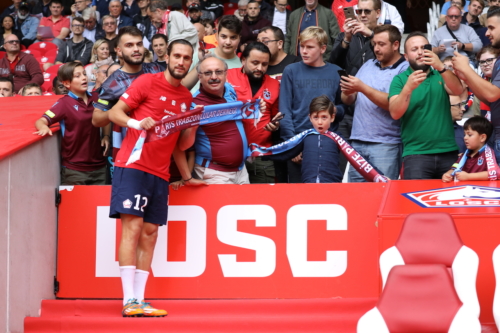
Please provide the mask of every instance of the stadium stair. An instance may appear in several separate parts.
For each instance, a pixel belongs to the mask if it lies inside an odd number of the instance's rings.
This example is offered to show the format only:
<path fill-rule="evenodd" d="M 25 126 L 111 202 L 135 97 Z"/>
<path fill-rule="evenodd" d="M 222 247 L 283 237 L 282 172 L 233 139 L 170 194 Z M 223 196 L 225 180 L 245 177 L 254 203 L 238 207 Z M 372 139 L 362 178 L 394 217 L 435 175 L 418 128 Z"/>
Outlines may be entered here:
<path fill-rule="evenodd" d="M 121 300 L 43 300 L 40 317 L 25 317 L 25 333 L 62 332 L 66 333 L 147 332 L 177 332 L 208 333 L 239 332 L 243 333 L 258 332 L 275 333 L 279 332 L 296 333 L 312 332 L 351 333 L 355 332 L 358 319 L 376 304 L 377 298 L 352 298 L 348 299 L 337 298 L 333 299 L 294 299 L 220 300 L 155 300 L 151 302 L 154 307 L 166 309 L 170 313 L 165 318 L 122 318 L 121 313 Z"/>

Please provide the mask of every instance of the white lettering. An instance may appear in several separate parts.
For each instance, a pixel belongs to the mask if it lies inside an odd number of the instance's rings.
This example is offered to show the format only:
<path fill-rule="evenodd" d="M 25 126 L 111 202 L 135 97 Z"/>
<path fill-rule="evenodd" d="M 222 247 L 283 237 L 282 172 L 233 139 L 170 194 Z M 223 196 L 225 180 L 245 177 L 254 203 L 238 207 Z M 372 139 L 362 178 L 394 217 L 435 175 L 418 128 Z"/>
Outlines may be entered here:
<path fill-rule="evenodd" d="M 255 262 L 236 262 L 236 254 L 220 254 L 218 255 L 224 277 L 265 277 L 271 275 L 275 271 L 276 265 L 276 246 L 273 240 L 266 237 L 245 233 L 237 231 L 237 226 L 238 220 L 255 220 L 256 227 L 276 227 L 276 213 L 272 207 L 265 205 L 229 205 L 223 207 L 218 211 L 217 218 L 217 237 L 223 243 L 230 245 L 247 249 L 251 249 L 256 251 L 256 258 Z"/>
<path fill-rule="evenodd" d="M 296 205 L 290 208 L 287 214 L 287 254 L 294 277 L 336 277 L 344 274 L 347 268 L 347 251 L 327 251 L 327 257 L 326 261 L 307 261 L 307 230 L 308 220 L 327 220 L 327 230 L 347 230 L 347 210 L 342 206 L 334 204 L 325 204 L 323 205 Z"/>

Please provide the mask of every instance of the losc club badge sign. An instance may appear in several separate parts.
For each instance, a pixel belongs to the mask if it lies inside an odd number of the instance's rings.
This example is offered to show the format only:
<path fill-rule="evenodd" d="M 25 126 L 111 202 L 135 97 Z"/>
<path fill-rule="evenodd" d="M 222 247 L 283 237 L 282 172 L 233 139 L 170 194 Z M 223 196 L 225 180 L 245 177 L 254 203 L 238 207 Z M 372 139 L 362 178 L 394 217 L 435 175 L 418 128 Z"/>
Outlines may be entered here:
<path fill-rule="evenodd" d="M 462 207 L 500 207 L 500 188 L 486 187 L 470 185 L 465 185 L 463 186 L 459 186 L 430 190 L 415 192 L 401 193 L 403 195 L 417 204 L 425 208 Z"/>

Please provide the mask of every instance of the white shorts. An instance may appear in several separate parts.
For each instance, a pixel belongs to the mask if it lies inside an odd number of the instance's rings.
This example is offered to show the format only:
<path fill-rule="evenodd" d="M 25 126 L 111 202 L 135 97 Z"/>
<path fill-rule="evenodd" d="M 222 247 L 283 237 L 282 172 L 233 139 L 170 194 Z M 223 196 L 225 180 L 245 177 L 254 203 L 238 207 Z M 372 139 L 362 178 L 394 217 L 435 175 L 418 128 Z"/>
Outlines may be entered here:
<path fill-rule="evenodd" d="M 195 163 L 195 169 L 194 167 L 197 177 L 205 181 L 209 184 L 250 184 L 249 180 L 249 176 L 246 168 L 244 165 L 242 170 L 230 172 L 220 171 L 208 168 L 203 167 Z"/>

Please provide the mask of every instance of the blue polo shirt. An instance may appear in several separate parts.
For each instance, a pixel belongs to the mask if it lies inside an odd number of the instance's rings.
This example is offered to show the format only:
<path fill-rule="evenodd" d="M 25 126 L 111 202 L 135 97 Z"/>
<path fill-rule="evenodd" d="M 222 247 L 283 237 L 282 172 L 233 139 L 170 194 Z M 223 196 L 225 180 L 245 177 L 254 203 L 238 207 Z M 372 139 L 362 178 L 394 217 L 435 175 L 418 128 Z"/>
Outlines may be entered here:
<path fill-rule="evenodd" d="M 351 135 L 351 139 L 368 142 L 380 143 L 399 144 L 401 140 L 400 121 L 392 118 L 388 110 L 384 110 L 371 101 L 363 93 L 358 93 L 355 105 L 355 110 Z M 382 92 L 388 93 L 392 81 L 395 76 L 405 71 L 409 64 L 402 55 L 399 60 L 391 66 L 382 68 L 380 62 L 375 59 L 371 59 L 364 63 L 355 76 L 369 86 Z"/>

